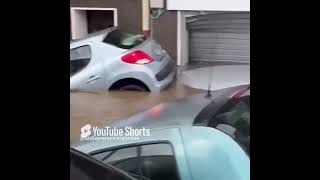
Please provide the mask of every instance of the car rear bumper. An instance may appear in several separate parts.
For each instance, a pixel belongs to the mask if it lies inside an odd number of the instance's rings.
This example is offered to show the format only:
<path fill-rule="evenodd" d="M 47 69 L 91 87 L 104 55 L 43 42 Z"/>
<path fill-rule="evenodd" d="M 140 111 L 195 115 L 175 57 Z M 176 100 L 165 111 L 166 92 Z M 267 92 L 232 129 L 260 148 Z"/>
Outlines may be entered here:
<path fill-rule="evenodd" d="M 158 81 L 162 81 L 163 80 L 170 75 L 171 72 L 174 71 L 175 66 L 173 62 L 170 59 L 168 62 L 161 71 L 156 74 L 155 76 Z"/>
<path fill-rule="evenodd" d="M 159 91 L 164 89 L 170 85 L 173 81 L 175 77 L 176 73 L 176 66 L 172 66 L 171 72 L 170 70 L 165 77 L 163 77 L 161 81 L 157 81 L 155 82 L 153 87 L 151 88 L 153 92 L 154 91 Z"/>

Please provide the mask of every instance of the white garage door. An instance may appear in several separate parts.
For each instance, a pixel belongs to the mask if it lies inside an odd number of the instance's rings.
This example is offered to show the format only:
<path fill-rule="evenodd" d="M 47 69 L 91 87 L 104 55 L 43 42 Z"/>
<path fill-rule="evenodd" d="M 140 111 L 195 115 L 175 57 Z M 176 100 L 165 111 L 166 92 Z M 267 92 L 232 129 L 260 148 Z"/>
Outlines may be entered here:
<path fill-rule="evenodd" d="M 202 15 L 195 16 L 187 18 L 187 26 L 189 33 L 189 60 L 194 61 L 220 61 L 237 62 L 250 63 L 250 12 L 230 12 L 228 13 L 221 13 Z"/>

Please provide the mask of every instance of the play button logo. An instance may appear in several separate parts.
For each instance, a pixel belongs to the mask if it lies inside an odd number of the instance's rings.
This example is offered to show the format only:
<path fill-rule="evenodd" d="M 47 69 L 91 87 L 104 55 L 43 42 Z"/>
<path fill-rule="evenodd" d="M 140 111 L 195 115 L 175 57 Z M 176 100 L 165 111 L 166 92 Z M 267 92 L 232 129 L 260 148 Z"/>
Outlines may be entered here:
<path fill-rule="evenodd" d="M 86 138 L 90 136 L 91 134 L 91 125 L 89 124 L 86 125 L 81 128 L 81 138 L 85 139 Z"/>

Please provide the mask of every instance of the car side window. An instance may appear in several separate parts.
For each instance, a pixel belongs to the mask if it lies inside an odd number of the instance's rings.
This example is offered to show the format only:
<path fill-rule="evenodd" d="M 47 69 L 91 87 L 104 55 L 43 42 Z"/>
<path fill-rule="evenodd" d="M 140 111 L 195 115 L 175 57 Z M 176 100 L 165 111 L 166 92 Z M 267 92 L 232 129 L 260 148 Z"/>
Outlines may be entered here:
<path fill-rule="evenodd" d="M 70 180 L 110 180 L 108 179 L 117 180 L 131 180 L 136 179 L 126 173 L 119 170 L 114 167 L 102 163 L 85 154 L 84 154 L 73 149 L 70 149 Z"/>
<path fill-rule="evenodd" d="M 91 50 L 89 46 L 87 45 L 79 47 L 70 50 L 70 77 L 75 74 L 79 72 L 86 67 L 89 63 L 91 59 Z"/>
<path fill-rule="evenodd" d="M 136 164 L 138 164 L 138 152 L 137 147 L 130 147 L 128 148 L 124 148 L 112 151 L 112 152 L 100 160 L 104 161 L 103 162 L 111 164 L 118 168 L 123 170 L 133 175 L 133 176 L 137 176 L 139 174 L 139 170 Z"/>
<path fill-rule="evenodd" d="M 221 110 L 210 120 L 209 127 L 212 127 L 217 129 L 227 134 L 231 137 L 243 147 L 246 152 L 250 155 L 250 96 L 245 96 L 238 99 L 232 100 L 221 108 Z"/>
<path fill-rule="evenodd" d="M 106 151 L 98 154 L 94 154 L 93 157 L 106 163 L 108 163 L 118 168 L 127 172 L 134 177 L 141 178 L 145 180 L 160 180 L 164 179 L 171 180 L 178 180 L 179 176 L 177 170 L 176 161 L 174 155 L 173 150 L 170 144 L 164 143 L 154 144 L 142 145 L 110 151 Z"/>
<path fill-rule="evenodd" d="M 170 145 L 168 144 L 155 144 L 153 145 L 146 145 L 141 147 L 141 158 L 140 165 L 142 173 L 144 176 L 151 180 L 164 180 L 162 179 L 171 180 L 175 180 L 179 179 L 179 176 L 177 170 L 176 162 L 173 151 Z"/>

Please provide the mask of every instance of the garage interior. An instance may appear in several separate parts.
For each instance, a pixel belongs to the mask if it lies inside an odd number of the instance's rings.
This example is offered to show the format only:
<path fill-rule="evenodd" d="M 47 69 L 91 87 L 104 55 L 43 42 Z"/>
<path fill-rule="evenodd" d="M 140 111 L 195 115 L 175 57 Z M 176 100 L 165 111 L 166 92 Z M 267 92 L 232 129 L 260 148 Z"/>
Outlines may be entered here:
<path fill-rule="evenodd" d="M 117 21 L 117 9 L 113 8 L 92 8 L 75 7 L 71 8 L 71 25 L 70 29 L 71 33 L 71 39 L 75 39 L 82 38 L 91 33 L 110 27 L 117 26 L 118 22 Z"/>
<path fill-rule="evenodd" d="M 88 32 L 89 34 L 94 32 L 102 30 L 114 26 L 114 22 L 113 11 L 112 11 L 93 10 L 90 11 L 87 11 Z"/>

